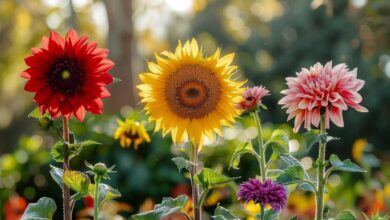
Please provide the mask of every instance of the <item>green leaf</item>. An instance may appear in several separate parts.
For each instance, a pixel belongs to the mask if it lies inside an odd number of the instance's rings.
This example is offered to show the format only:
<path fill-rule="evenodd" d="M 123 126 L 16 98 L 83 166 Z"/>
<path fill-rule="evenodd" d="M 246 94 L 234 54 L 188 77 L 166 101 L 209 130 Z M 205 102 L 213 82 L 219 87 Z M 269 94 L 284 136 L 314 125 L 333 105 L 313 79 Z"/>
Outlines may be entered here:
<path fill-rule="evenodd" d="M 88 190 L 90 183 L 90 181 L 87 175 L 83 173 L 76 171 L 65 171 L 65 172 L 62 178 L 64 183 L 73 190 L 77 192 L 78 192 L 84 196 L 84 195 L 88 195 Z"/>
<path fill-rule="evenodd" d="M 354 214 L 351 211 L 345 210 L 341 212 L 336 216 L 335 220 L 355 220 L 357 219 Z"/>
<path fill-rule="evenodd" d="M 68 149 L 69 159 L 71 159 L 78 155 L 82 150 L 85 147 L 96 146 L 101 145 L 101 143 L 94 141 L 90 140 L 86 140 L 78 143 L 74 143 L 68 144 Z M 52 147 L 51 152 L 52 158 L 57 162 L 63 162 L 64 158 L 64 154 L 65 144 L 63 141 L 57 141 Z"/>
<path fill-rule="evenodd" d="M 214 214 L 215 215 L 211 217 L 216 220 L 240 220 L 240 218 L 239 218 L 232 213 L 227 209 L 223 207 L 218 205 L 215 210 Z"/>
<path fill-rule="evenodd" d="M 121 193 L 117 190 L 106 184 L 100 183 L 99 186 L 99 195 L 98 204 L 100 208 L 102 204 L 107 201 L 112 200 L 121 196 Z M 89 195 L 93 197 L 94 197 L 94 194 L 95 184 L 89 184 L 88 187 Z"/>
<path fill-rule="evenodd" d="M 21 220 L 51 220 L 57 208 L 57 207 L 53 199 L 46 197 L 42 197 L 35 203 L 30 203 L 24 212 L 22 218 L 21 216 Z"/>
<path fill-rule="evenodd" d="M 272 209 L 266 209 L 264 215 L 264 219 L 269 220 L 276 220 L 278 216 L 278 213 L 276 212 Z"/>
<path fill-rule="evenodd" d="M 35 109 L 29 113 L 28 116 L 30 118 L 34 118 L 38 119 L 44 116 L 48 116 L 48 113 L 44 113 L 46 114 L 42 115 L 39 109 L 39 107 L 35 107 L 37 108 L 33 108 Z"/>
<path fill-rule="evenodd" d="M 317 143 L 319 143 L 323 137 L 324 134 L 320 134 L 320 131 L 316 129 L 307 132 L 302 135 L 303 139 L 306 144 L 306 151 L 310 151 L 311 147 Z"/>
<path fill-rule="evenodd" d="M 270 139 L 266 142 L 264 146 L 265 148 L 269 145 L 271 144 L 274 151 L 276 151 L 282 153 L 287 153 L 288 151 L 289 138 L 287 133 L 283 130 L 279 129 L 277 129 L 273 131 Z"/>
<path fill-rule="evenodd" d="M 63 169 L 58 168 L 54 166 L 50 165 L 50 174 L 54 181 L 59 185 L 62 190 L 63 188 L 63 182 L 62 178 L 63 174 Z"/>
<path fill-rule="evenodd" d="M 284 185 L 288 185 L 300 182 L 305 179 L 305 175 L 304 172 L 305 172 L 301 166 L 291 166 L 287 168 L 276 178 L 276 182 L 278 182 Z"/>
<path fill-rule="evenodd" d="M 310 177 L 305 170 L 303 166 L 298 159 L 297 159 L 291 155 L 286 153 L 287 154 L 279 154 L 280 159 L 285 162 L 288 166 L 297 166 L 301 167 L 304 173 L 304 177 L 309 180 L 310 180 Z"/>
<path fill-rule="evenodd" d="M 338 170 L 350 172 L 367 172 L 364 170 L 354 163 L 349 159 L 347 159 L 343 161 L 341 161 L 337 155 L 333 154 L 330 157 L 330 162 L 332 166 L 335 170 Z"/>
<path fill-rule="evenodd" d="M 252 142 L 246 142 L 242 143 L 236 148 L 234 152 L 231 160 L 229 164 L 229 169 L 231 168 L 235 169 L 239 169 L 238 166 L 242 155 L 247 153 L 257 156 L 257 154 L 254 149 L 251 143 Z"/>
<path fill-rule="evenodd" d="M 300 184 L 299 187 L 300 188 L 305 191 L 309 191 L 315 193 L 316 191 L 316 189 L 310 184 L 306 182 L 304 182 Z"/>
<path fill-rule="evenodd" d="M 200 173 L 196 174 L 194 177 L 195 182 L 199 184 L 204 191 L 212 188 L 217 185 L 223 184 L 232 181 L 238 178 L 231 178 L 218 173 L 213 170 L 208 168 L 203 168 Z"/>
<path fill-rule="evenodd" d="M 297 216 L 293 216 L 295 217 L 292 217 L 288 220 L 299 220 Z"/>
<path fill-rule="evenodd" d="M 183 212 L 185 206 L 189 198 L 185 195 L 181 195 L 174 199 L 169 197 L 167 197 L 163 198 L 162 203 L 155 206 L 154 210 L 149 211 L 137 214 L 132 216 L 132 219 L 143 220 L 151 220 L 160 219 L 166 216 L 175 212 Z"/>
<path fill-rule="evenodd" d="M 86 140 L 78 143 L 74 143 L 70 144 L 70 148 L 80 149 L 81 152 L 82 148 L 87 147 L 93 147 L 101 145 L 101 143 L 91 140 Z"/>
<path fill-rule="evenodd" d="M 172 160 L 176 165 L 180 173 L 182 169 L 184 169 L 188 171 L 192 171 L 191 170 L 195 165 L 194 163 L 190 161 L 185 159 L 182 157 L 176 157 L 172 159 Z"/>

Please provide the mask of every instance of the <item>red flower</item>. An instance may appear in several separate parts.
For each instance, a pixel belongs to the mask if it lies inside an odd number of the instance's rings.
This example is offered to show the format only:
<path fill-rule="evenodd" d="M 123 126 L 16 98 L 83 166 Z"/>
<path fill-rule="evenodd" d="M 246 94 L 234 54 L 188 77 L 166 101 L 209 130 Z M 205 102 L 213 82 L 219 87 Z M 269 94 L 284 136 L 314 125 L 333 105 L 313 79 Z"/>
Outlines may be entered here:
<path fill-rule="evenodd" d="M 53 118 L 63 117 L 70 118 L 72 114 L 80 121 L 84 120 L 86 110 L 95 114 L 101 114 L 103 110 L 103 105 L 102 98 L 110 97 L 110 92 L 104 87 L 112 82 L 112 77 L 107 73 L 113 66 L 113 62 L 107 59 L 108 49 L 97 48 L 96 42 L 88 41 L 88 37 L 84 36 L 80 38 L 75 30 L 71 29 L 67 34 L 65 39 L 55 32 L 51 32 L 49 38 L 42 37 L 41 48 L 32 48 L 32 55 L 26 58 L 25 61 L 29 68 L 22 72 L 20 76 L 28 79 L 24 90 L 36 93 L 34 99 L 38 104 L 42 114 L 48 111 Z"/>

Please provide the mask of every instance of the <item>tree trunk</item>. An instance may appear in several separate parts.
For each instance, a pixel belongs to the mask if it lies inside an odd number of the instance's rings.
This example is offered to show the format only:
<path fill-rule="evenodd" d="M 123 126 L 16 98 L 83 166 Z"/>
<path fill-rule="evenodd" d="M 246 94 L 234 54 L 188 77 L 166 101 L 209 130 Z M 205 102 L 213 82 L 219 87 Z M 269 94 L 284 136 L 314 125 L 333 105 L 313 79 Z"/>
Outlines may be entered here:
<path fill-rule="evenodd" d="M 133 9 L 131 0 L 104 0 L 106 8 L 109 26 L 108 39 L 108 47 L 110 50 L 110 58 L 115 64 L 114 68 L 111 70 L 112 76 L 118 78 L 122 81 L 109 87 L 112 95 L 108 100 L 106 105 L 108 112 L 118 112 L 120 108 L 126 105 L 135 106 L 137 102 L 136 90 L 134 80 L 132 68 L 132 56 L 133 26 L 132 15 Z"/>

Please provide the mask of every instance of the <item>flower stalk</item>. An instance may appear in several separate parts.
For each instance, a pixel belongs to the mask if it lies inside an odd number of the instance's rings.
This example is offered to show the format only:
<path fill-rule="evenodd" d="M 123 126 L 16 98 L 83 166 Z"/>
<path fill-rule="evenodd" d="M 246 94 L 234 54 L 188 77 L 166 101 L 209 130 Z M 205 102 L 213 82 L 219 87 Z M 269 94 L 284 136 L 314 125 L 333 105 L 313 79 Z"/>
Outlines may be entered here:
<path fill-rule="evenodd" d="M 324 186 L 326 181 L 325 176 L 325 170 L 326 166 L 325 162 L 326 144 L 326 137 L 325 119 L 325 115 L 321 115 L 320 128 L 320 135 L 321 135 L 325 134 L 325 137 L 320 139 L 319 148 L 319 152 L 317 162 L 317 182 L 316 203 L 316 210 L 315 219 L 318 220 L 322 220 L 323 218 L 324 206 Z"/>
<path fill-rule="evenodd" d="M 189 137 L 190 151 L 190 159 L 191 161 L 194 165 L 191 170 L 191 182 L 192 192 L 192 196 L 194 211 L 194 220 L 201 220 L 202 218 L 202 209 L 201 204 L 199 200 L 200 191 L 199 186 L 195 181 L 194 178 L 195 176 L 198 172 L 198 163 L 199 165 L 198 158 L 198 150 L 196 146 L 192 142 L 190 138 Z"/>
<path fill-rule="evenodd" d="M 69 158 L 68 145 L 70 139 L 69 136 L 70 131 L 69 130 L 69 119 L 65 117 L 63 117 L 63 141 L 65 142 L 64 151 L 64 158 L 63 167 L 64 173 L 69 170 L 70 170 L 69 162 Z M 63 190 L 63 212 L 64 210 L 63 216 L 64 220 L 70 220 L 71 218 L 70 198 L 70 194 L 69 187 L 65 184 L 64 183 Z"/>
<path fill-rule="evenodd" d="M 261 180 L 263 183 L 266 179 L 266 170 L 265 153 L 263 147 L 263 141 L 262 132 L 261 121 L 259 115 L 259 111 L 255 111 L 251 114 L 253 114 L 257 129 L 258 135 L 258 153 L 260 157 L 258 160 L 260 168 L 261 174 Z"/>
<path fill-rule="evenodd" d="M 96 174 L 94 178 L 95 183 L 94 194 L 94 220 L 98 220 L 99 210 L 99 185 L 101 180 L 101 176 Z"/>

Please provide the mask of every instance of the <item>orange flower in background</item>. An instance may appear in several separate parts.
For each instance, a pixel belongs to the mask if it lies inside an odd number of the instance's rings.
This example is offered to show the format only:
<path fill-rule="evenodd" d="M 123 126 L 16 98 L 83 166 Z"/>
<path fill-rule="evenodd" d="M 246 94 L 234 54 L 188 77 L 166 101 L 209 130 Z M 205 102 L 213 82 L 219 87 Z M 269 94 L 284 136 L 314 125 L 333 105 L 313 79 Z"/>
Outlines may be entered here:
<path fill-rule="evenodd" d="M 73 115 L 80 121 L 83 121 L 86 111 L 96 114 L 101 114 L 103 110 L 103 104 L 102 99 L 111 96 L 105 86 L 112 83 L 113 79 L 107 72 L 113 67 L 114 63 L 106 58 L 109 50 L 98 48 L 95 42 L 88 41 L 88 37 L 84 36 L 80 38 L 75 30 L 71 29 L 67 34 L 65 39 L 55 32 L 51 32 L 49 37 L 42 37 L 41 48 L 32 48 L 32 55 L 24 59 L 29 68 L 21 73 L 21 77 L 28 79 L 24 89 L 29 92 L 35 93 L 34 100 L 37 103 L 42 114 L 48 111 L 53 118 L 57 118 L 61 116 L 69 118 Z"/>
<path fill-rule="evenodd" d="M 4 208 L 5 220 L 19 220 L 23 214 L 27 206 L 27 202 L 25 198 L 18 196 L 20 195 L 12 195 L 6 202 L 4 206 Z"/>
<path fill-rule="evenodd" d="M 346 64 L 340 64 L 332 67 L 332 62 L 328 62 L 325 66 L 317 63 L 309 69 L 304 68 L 296 74 L 298 77 L 287 77 L 287 83 L 288 89 L 282 91 L 281 93 L 285 95 L 279 102 L 283 109 L 287 108 L 288 120 L 295 118 L 294 132 L 298 131 L 302 123 L 304 123 L 304 128 L 310 130 L 312 125 L 318 128 L 320 121 L 321 114 L 325 114 L 325 127 L 329 129 L 329 122 L 332 121 L 336 126 L 343 127 L 344 125 L 342 111 L 347 110 L 349 106 L 360 112 L 368 112 L 368 110 L 359 104 L 362 100 L 361 96 L 358 92 L 364 86 L 364 81 L 357 78 L 357 69 L 350 71 Z"/>

